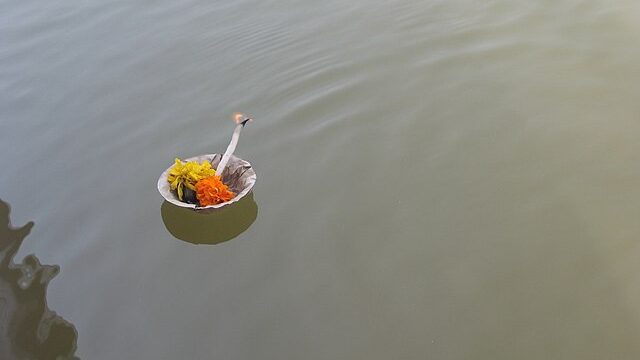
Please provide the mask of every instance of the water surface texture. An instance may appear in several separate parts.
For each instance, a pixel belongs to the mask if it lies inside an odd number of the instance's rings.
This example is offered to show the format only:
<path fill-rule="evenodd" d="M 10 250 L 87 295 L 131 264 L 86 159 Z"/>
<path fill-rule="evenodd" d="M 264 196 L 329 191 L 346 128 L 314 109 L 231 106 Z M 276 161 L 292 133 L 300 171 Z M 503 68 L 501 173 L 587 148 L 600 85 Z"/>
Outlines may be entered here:
<path fill-rule="evenodd" d="M 14 224 L 37 223 L 15 259 L 35 253 L 43 264 L 58 264 L 61 271 L 47 289 L 47 305 L 76 328 L 79 359 L 350 359 L 582 359 L 637 359 L 640 355 L 640 140 L 640 3 L 631 0 L 349 1 L 238 0 L 126 1 L 0 0 L 0 197 L 11 205 Z M 156 180 L 175 158 L 223 151 L 234 127 L 229 117 L 235 111 L 247 112 L 258 119 L 244 130 L 237 154 L 252 163 L 258 175 L 255 191 L 225 226 L 216 218 L 211 223 L 168 208 L 156 190 Z M 179 225 L 195 224 L 192 233 Z"/>

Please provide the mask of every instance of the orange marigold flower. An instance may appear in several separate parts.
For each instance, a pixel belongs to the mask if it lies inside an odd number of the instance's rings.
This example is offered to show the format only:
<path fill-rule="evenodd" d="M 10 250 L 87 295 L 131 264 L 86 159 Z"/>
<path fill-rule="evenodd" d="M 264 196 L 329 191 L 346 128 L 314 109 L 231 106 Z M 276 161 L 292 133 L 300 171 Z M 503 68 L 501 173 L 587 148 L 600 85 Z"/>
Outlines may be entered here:
<path fill-rule="evenodd" d="M 221 180 L 219 176 L 214 175 L 201 180 L 196 183 L 196 195 L 201 207 L 205 206 L 218 204 L 229 201 L 235 197 L 235 195 Z"/>

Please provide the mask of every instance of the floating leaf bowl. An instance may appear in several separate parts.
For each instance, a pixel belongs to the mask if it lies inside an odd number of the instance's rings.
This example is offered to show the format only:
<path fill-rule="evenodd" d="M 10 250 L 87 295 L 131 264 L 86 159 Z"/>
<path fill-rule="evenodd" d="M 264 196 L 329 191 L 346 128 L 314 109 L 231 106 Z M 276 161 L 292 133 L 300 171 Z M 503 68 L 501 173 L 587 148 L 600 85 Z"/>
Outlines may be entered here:
<path fill-rule="evenodd" d="M 176 206 L 204 212 L 216 210 L 237 202 L 251 192 L 256 181 L 257 176 L 251 164 L 244 160 L 231 154 L 229 161 L 222 174 L 222 180 L 236 195 L 232 200 L 223 203 L 201 207 L 197 205 L 179 200 L 177 194 L 170 189 L 170 185 L 167 179 L 171 166 L 163 172 L 158 180 L 158 190 L 165 200 Z M 184 159 L 185 162 L 192 161 L 196 161 L 202 163 L 206 161 L 211 163 L 214 170 L 221 160 L 222 154 L 207 154 Z"/>

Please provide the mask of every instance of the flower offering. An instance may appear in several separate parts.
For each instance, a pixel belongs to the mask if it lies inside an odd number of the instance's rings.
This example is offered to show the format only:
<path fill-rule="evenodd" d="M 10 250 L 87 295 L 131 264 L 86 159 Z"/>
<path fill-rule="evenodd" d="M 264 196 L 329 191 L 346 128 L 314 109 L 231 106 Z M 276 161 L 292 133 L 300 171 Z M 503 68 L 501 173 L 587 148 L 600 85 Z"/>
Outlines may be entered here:
<path fill-rule="evenodd" d="M 166 200 L 177 206 L 198 210 L 215 209 L 236 202 L 250 192 L 255 182 L 256 176 L 251 164 L 233 155 L 239 139 L 240 132 L 251 119 L 241 114 L 234 114 L 234 120 L 236 125 L 230 142 L 224 154 L 215 154 L 201 155 L 183 160 L 176 158 L 173 165 L 163 173 L 158 181 L 158 190 Z"/>
<path fill-rule="evenodd" d="M 179 159 L 175 159 L 175 165 L 170 169 L 167 180 L 170 184 L 170 189 L 177 193 L 179 201 L 194 202 L 194 196 L 185 196 L 185 192 L 190 190 L 196 194 L 195 199 L 195 203 L 201 207 L 211 205 L 219 204 L 231 200 L 235 195 L 222 181 L 219 176 L 216 175 L 216 171 L 212 168 L 211 163 L 206 161 L 201 163 L 195 161 L 183 162 Z"/>

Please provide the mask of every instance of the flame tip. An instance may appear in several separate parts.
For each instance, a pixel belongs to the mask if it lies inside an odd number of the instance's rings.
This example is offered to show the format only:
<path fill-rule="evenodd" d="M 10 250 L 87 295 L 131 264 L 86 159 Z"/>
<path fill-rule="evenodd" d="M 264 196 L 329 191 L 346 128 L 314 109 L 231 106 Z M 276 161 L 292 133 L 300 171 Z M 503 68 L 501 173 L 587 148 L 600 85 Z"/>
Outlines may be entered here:
<path fill-rule="evenodd" d="M 248 120 L 252 121 L 253 119 L 249 117 L 242 113 L 237 112 L 233 114 L 233 120 L 238 124 L 244 121 Z"/>

